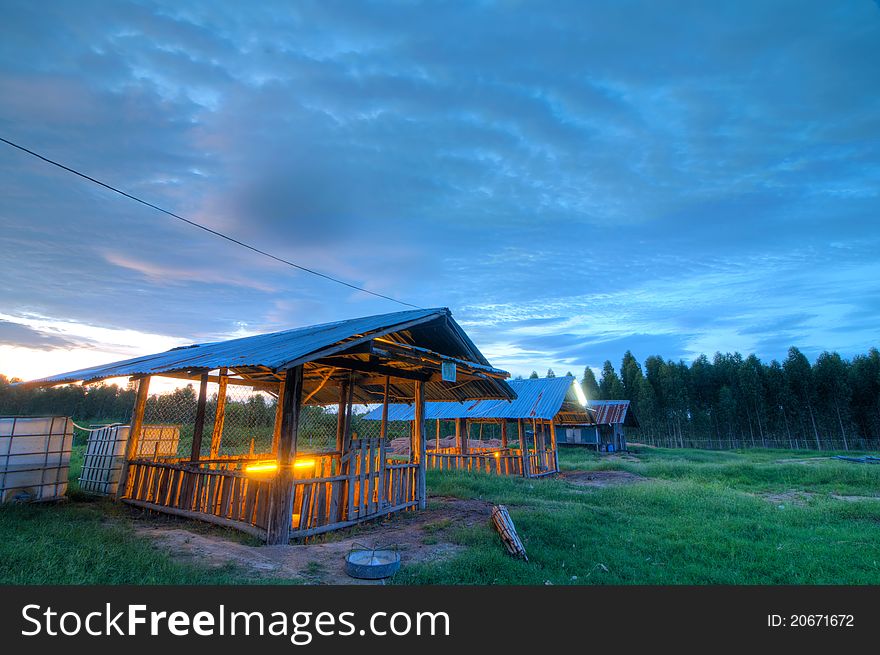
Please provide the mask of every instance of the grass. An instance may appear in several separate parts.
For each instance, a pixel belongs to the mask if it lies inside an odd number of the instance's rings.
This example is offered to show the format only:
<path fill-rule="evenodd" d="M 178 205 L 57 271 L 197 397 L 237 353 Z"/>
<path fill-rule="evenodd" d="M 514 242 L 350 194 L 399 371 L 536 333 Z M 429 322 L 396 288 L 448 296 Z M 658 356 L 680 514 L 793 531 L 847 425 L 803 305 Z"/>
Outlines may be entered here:
<path fill-rule="evenodd" d="M 631 458 L 605 457 L 583 450 L 564 449 L 559 457 L 562 470 L 624 470 L 649 478 L 640 484 L 601 488 L 583 488 L 558 480 L 523 480 L 430 471 L 428 486 L 432 493 L 484 499 L 507 504 L 531 560 L 527 563 L 508 558 L 490 526 L 461 529 L 455 539 L 467 549 L 450 561 L 405 567 L 395 579 L 396 583 L 417 584 L 880 584 L 880 500 L 865 499 L 853 502 L 836 499 L 831 494 L 872 497 L 880 495 L 880 466 L 823 459 L 829 454 L 781 451 L 718 452 L 645 449 Z M 765 496 L 798 492 L 795 503 Z M 788 459 L 807 460 L 803 463 L 779 462 Z"/>
<path fill-rule="evenodd" d="M 233 567 L 219 568 L 180 563 L 152 546 L 135 532 L 136 514 L 127 508 L 83 493 L 79 489 L 76 480 L 81 469 L 84 447 L 77 446 L 72 453 L 68 501 L 54 504 L 0 504 L 0 584 L 227 584 L 260 582 L 244 570 Z M 238 532 L 218 531 L 211 527 L 193 522 L 187 526 L 194 530 L 222 532 L 235 539 L 242 539 Z"/>
<path fill-rule="evenodd" d="M 880 584 L 880 500 L 870 499 L 880 495 L 880 466 L 827 459 L 829 453 L 797 451 L 714 451 L 643 449 L 631 457 L 603 456 L 581 449 L 562 449 L 560 460 L 562 470 L 623 470 L 646 477 L 642 483 L 602 488 L 577 486 L 559 479 L 530 480 L 451 472 L 428 472 L 429 494 L 483 499 L 508 505 L 531 560 L 524 562 L 509 558 L 489 524 L 456 528 L 450 519 L 424 525 L 424 543 L 434 543 L 442 530 L 465 549 L 448 561 L 405 565 L 393 581 L 402 584 Z M 136 534 L 137 515 L 125 507 L 84 495 L 71 483 L 69 502 L 52 505 L 0 505 L 0 584 L 72 584 L 251 583 L 261 581 L 244 570 L 231 567 L 220 569 L 177 561 Z M 197 523 L 167 519 L 169 523 L 195 531 L 209 531 L 239 540 L 250 538 Z M 82 459 L 81 447 L 72 456 L 71 478 L 75 481 Z M 855 501 L 837 499 L 833 495 L 865 497 Z M 166 519 L 147 517 L 149 524 Z"/>

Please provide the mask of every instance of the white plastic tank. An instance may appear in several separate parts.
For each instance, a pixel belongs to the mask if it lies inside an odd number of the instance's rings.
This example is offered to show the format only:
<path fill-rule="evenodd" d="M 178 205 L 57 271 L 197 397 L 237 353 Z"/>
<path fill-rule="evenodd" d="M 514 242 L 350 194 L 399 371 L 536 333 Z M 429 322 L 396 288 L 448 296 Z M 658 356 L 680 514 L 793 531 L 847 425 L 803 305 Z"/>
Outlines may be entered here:
<path fill-rule="evenodd" d="M 0 417 L 0 502 L 22 502 L 55 500 L 63 497 L 67 489 L 73 434 L 73 425 L 69 417 Z"/>

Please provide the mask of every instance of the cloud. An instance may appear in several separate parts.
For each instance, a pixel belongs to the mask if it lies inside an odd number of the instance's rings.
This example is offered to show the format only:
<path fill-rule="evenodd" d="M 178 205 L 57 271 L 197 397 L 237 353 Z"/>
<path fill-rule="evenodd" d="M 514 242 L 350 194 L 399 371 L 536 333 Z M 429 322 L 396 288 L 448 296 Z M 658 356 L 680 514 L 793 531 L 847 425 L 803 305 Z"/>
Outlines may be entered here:
<path fill-rule="evenodd" d="M 880 67 L 880 12 L 873 3 L 752 2 L 684 5 L 675 11 L 644 1 L 591 5 L 566 1 L 547 11 L 529 5 L 482 3 L 466 7 L 332 3 L 115 3 L 85 2 L 37 7 L 24 1 L 6 2 L 0 46 L 0 132 L 176 212 L 291 260 L 422 306 L 450 305 L 480 346 L 516 372 L 618 361 L 625 348 L 689 357 L 703 350 L 757 350 L 763 356 L 782 356 L 790 338 L 803 347 L 854 353 L 876 342 L 867 327 L 880 318 L 876 262 L 880 173 Z M 4 252 L 0 304 L 10 316 L 34 315 L 180 339 L 266 330 L 393 310 L 392 305 L 271 262 L 9 150 L 0 148 L 0 237 Z"/>
<path fill-rule="evenodd" d="M 22 324 L 4 320 L 0 320 L 0 345 L 23 346 L 40 350 L 51 350 L 88 346 L 82 342 L 77 342 L 66 338 L 58 334 L 37 330 Z"/>

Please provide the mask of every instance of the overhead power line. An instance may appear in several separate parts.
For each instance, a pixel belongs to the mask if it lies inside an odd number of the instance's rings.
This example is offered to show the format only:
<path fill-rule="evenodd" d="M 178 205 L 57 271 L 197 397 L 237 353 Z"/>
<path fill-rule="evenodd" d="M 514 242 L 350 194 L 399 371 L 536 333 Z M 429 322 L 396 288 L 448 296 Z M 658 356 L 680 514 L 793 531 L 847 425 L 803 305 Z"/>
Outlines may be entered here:
<path fill-rule="evenodd" d="M 0 141 L 32 156 L 116 193 L 218 237 L 276 261 L 310 274 L 361 292 L 412 308 L 421 309 L 419 306 L 361 287 L 329 275 L 295 263 L 291 261 L 275 255 L 223 233 L 172 212 L 77 170 L 2 137 Z"/>

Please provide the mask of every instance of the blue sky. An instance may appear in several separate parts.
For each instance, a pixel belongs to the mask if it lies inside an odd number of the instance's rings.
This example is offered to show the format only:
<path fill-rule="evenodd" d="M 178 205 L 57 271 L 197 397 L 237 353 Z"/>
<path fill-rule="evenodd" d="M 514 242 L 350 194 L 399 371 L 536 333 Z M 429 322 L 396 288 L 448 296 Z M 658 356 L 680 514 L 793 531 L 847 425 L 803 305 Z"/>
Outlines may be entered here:
<path fill-rule="evenodd" d="M 793 343 L 812 355 L 828 348 L 849 356 L 876 345 L 880 311 L 880 7 L 873 1 L 604 2 L 354 3 L 65 2 L 37 4 L 4 0 L 0 38 L 0 134 L 200 222 L 301 263 L 421 306 L 448 306 L 493 363 L 519 375 L 552 367 L 559 373 L 619 361 L 624 351 L 675 358 L 737 350 L 779 359 Z M 5 147 L 0 148 L 0 372 L 30 377 L 187 343 L 395 310 L 399 306 L 315 279 L 231 246 Z"/>

